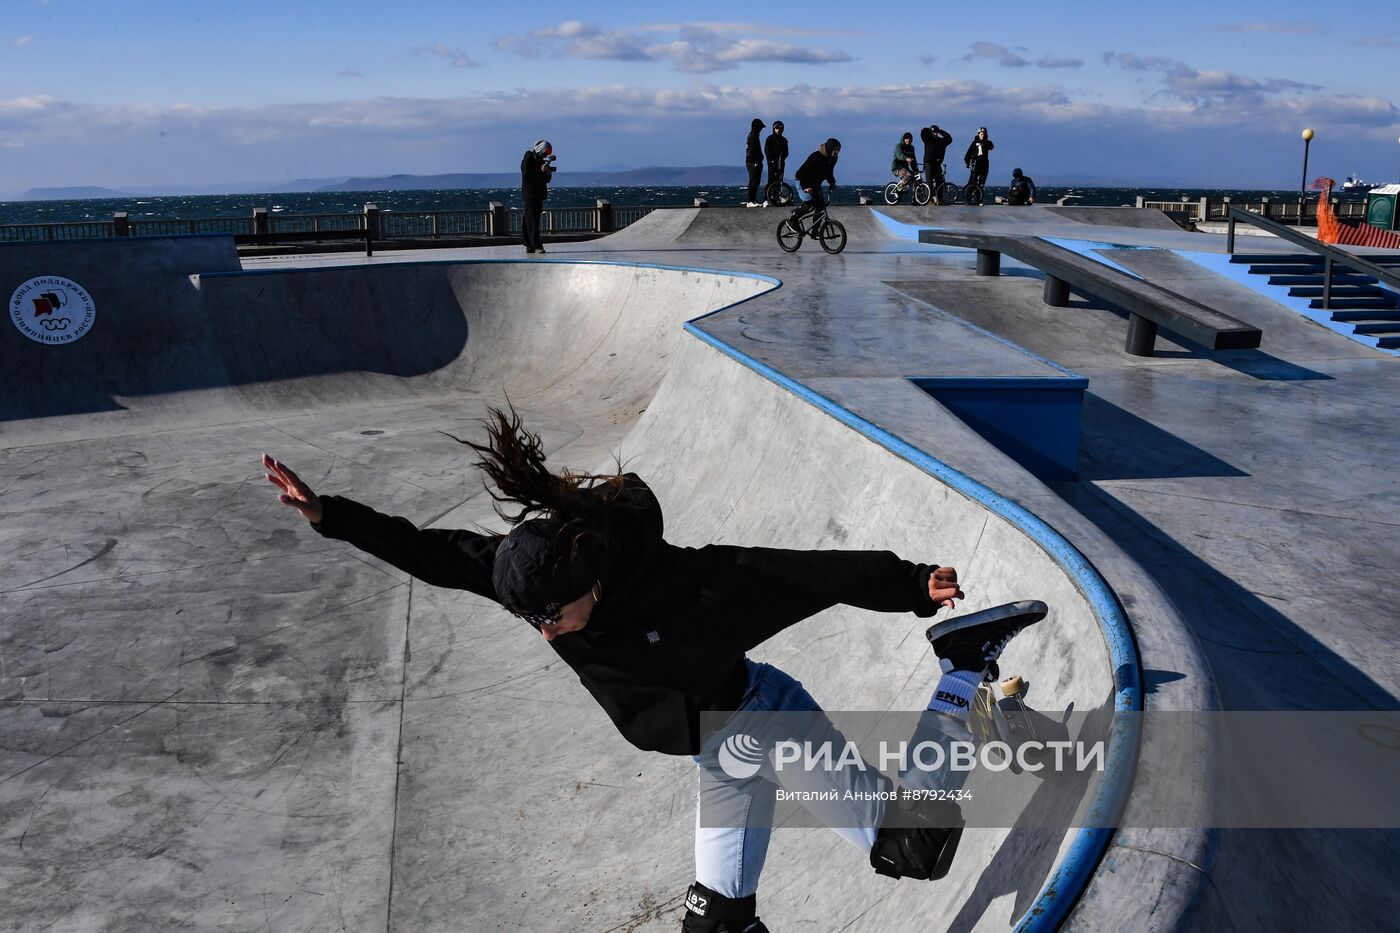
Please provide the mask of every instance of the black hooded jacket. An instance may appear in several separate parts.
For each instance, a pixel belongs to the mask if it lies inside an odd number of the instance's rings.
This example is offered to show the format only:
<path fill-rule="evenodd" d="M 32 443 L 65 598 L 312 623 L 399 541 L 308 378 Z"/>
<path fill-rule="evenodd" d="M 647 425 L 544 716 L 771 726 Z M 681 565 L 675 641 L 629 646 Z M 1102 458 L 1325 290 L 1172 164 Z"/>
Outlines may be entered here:
<path fill-rule="evenodd" d="M 551 171 L 545 170 L 548 163 L 531 149 L 525 152 L 521 164 L 522 186 L 522 197 L 527 200 L 544 201 L 548 196 L 548 185 L 552 175 Z"/>
<path fill-rule="evenodd" d="M 973 165 L 985 169 L 989 163 L 989 154 L 995 147 L 990 138 L 982 139 L 974 136 L 965 153 L 964 160 L 965 165 Z"/>
<path fill-rule="evenodd" d="M 601 581 L 601 597 L 584 629 L 556 637 L 549 644 L 573 670 L 625 738 L 639 748 L 677 755 L 697 755 L 702 741 L 700 714 L 707 710 L 731 711 L 739 705 L 747 684 L 744 653 L 791 625 L 839 603 L 882 612 L 911 612 L 927 618 L 937 611 L 928 593 L 928 578 L 937 566 L 910 563 L 887 551 L 803 551 L 712 545 L 697 549 L 678 547 L 664 541 L 661 507 L 644 481 L 629 473 L 621 493 L 608 507 L 617 556 Z M 314 527 L 324 536 L 348 542 L 431 585 L 467 590 L 498 602 L 492 582 L 494 556 L 501 537 L 464 530 L 420 529 L 404 518 L 390 517 L 344 497 L 324 496 L 322 522 Z M 503 615 L 502 624 L 518 624 L 523 636 L 535 637 L 528 627 Z"/>
<path fill-rule="evenodd" d="M 756 118 L 751 123 L 751 130 L 746 141 L 746 153 L 745 160 L 747 164 L 761 164 L 763 160 L 763 148 L 760 141 L 761 131 L 764 125 L 762 121 Z"/>
<path fill-rule="evenodd" d="M 921 131 L 920 135 L 923 146 L 923 161 L 925 166 L 936 167 L 945 160 L 947 147 L 953 140 L 952 135 L 941 128 L 936 131 L 929 127 L 924 127 Z"/>
<path fill-rule="evenodd" d="M 771 133 L 765 141 L 764 146 L 764 152 L 768 163 L 775 166 L 784 164 L 789 154 L 788 141 L 785 136 L 777 133 Z"/>
<path fill-rule="evenodd" d="M 797 171 L 795 176 L 800 186 L 805 190 L 814 190 L 824 181 L 835 188 L 834 169 L 835 161 L 826 154 L 823 148 L 819 147 L 810 154 Z"/>

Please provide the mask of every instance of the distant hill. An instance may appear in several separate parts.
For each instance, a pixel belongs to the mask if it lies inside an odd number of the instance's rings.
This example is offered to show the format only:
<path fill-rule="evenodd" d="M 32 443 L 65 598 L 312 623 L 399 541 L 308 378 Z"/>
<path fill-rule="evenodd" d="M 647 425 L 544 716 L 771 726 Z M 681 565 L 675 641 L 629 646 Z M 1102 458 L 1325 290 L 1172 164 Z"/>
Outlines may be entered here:
<path fill-rule="evenodd" d="M 689 167 L 647 167 L 616 171 L 558 171 L 552 183 L 554 187 L 730 186 L 747 184 L 747 177 L 743 166 L 693 166 Z M 512 188 L 520 186 L 519 171 L 496 173 L 455 173 L 435 175 L 394 174 L 389 176 L 355 177 L 317 190 L 326 191 L 439 190 Z"/>
<path fill-rule="evenodd" d="M 23 200 L 70 200 L 104 198 L 116 198 L 125 196 L 126 192 L 105 188 L 89 186 L 74 186 L 70 187 L 40 188 L 31 188 L 21 196 Z"/>
<path fill-rule="evenodd" d="M 68 200 L 143 197 L 308 192 L 337 189 L 330 187 L 344 181 L 345 175 L 325 178 L 297 179 L 286 182 L 254 182 L 177 185 L 157 185 L 116 189 L 90 186 L 40 187 L 30 189 L 20 196 L 20 200 Z"/>

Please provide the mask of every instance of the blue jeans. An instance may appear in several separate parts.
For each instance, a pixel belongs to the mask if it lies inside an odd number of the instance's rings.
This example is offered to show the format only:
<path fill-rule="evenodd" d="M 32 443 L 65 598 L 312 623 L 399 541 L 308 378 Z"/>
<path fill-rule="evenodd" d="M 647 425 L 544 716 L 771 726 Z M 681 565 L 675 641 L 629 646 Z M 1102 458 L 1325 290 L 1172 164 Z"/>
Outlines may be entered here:
<path fill-rule="evenodd" d="M 886 810 L 877 793 L 891 789 L 890 781 L 872 767 L 827 769 L 774 768 L 773 750 L 777 742 L 794 739 L 815 744 L 830 741 L 839 750 L 847 741 L 824 715 L 809 727 L 806 716 L 801 736 L 792 735 L 793 718 L 769 715 L 778 712 L 821 712 L 820 706 L 797 680 L 771 665 L 748 661 L 749 683 L 739 709 L 725 724 L 707 737 L 699 755 L 694 756 L 699 772 L 695 848 L 696 880 L 725 897 L 740 898 L 756 893 L 771 835 L 778 788 L 791 792 L 835 792 L 838 799 L 804 803 L 805 807 L 825 825 L 868 854 Z M 732 776 L 734 758 L 725 759 L 721 754 L 729 737 L 744 735 L 764 754 L 754 773 L 741 777 Z M 971 738 L 965 726 L 943 714 L 929 713 L 922 718 L 914 739 L 940 741 Z M 906 786 L 954 788 L 965 775 L 947 770 L 907 781 Z M 844 799 L 852 792 L 858 799 Z"/>
<path fill-rule="evenodd" d="M 823 187 L 820 183 L 810 193 L 803 189 L 800 182 L 795 186 L 795 192 L 800 204 L 792 215 L 794 219 L 804 216 L 812 212 L 819 212 L 826 207 L 827 201 Z"/>

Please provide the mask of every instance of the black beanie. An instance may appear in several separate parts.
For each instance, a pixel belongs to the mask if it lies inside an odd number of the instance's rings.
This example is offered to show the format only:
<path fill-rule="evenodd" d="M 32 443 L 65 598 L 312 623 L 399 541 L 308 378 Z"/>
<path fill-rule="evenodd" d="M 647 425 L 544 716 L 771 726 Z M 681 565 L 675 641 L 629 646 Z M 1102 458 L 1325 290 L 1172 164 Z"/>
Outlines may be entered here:
<path fill-rule="evenodd" d="M 566 522 L 560 518 L 530 519 L 516 526 L 498 546 L 494 560 L 492 579 L 498 600 L 510 611 L 520 614 L 534 614 L 569 603 L 587 593 L 611 564 L 615 552 L 606 536 L 587 520 L 579 519 Z"/>

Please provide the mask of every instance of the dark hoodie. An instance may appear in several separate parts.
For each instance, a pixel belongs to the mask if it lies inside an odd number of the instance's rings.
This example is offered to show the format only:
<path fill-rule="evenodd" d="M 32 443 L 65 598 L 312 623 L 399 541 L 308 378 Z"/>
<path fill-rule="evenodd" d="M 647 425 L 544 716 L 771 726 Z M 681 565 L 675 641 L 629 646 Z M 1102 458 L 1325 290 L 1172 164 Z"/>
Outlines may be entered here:
<path fill-rule="evenodd" d="M 824 180 L 831 186 L 835 188 L 834 169 L 835 161 L 826 154 L 826 144 L 824 143 L 810 154 L 797 171 L 795 176 L 800 186 L 805 190 L 817 189 Z"/>
<path fill-rule="evenodd" d="M 938 611 L 928 593 L 928 578 L 937 566 L 910 563 L 887 551 L 800 551 L 713 545 L 697 549 L 674 546 L 663 540 L 663 517 L 658 501 L 640 477 L 629 473 L 621 493 L 607 504 L 615 557 L 601 578 L 601 597 L 584 629 L 557 637 L 548 644 L 573 670 L 625 738 L 639 748 L 677 755 L 697 755 L 701 745 L 700 713 L 709 710 L 735 710 L 748 684 L 744 653 L 791 625 L 839 603 L 882 612 L 912 612 L 925 619 Z M 493 580 L 494 558 L 502 537 L 465 530 L 419 529 L 406 519 L 387 516 L 345 497 L 324 496 L 322 522 L 314 528 L 326 537 L 345 541 L 434 586 L 463 589 L 499 603 Z M 525 625 L 502 615 L 502 624 L 518 624 L 521 637 L 536 637 Z"/>
<path fill-rule="evenodd" d="M 766 140 L 764 146 L 765 155 L 770 166 L 780 166 L 784 164 L 789 154 L 788 141 L 784 135 L 776 133 L 771 133 Z"/>
<path fill-rule="evenodd" d="M 751 130 L 747 138 L 745 162 L 750 165 L 763 163 L 763 149 L 761 144 L 760 137 L 764 124 L 762 120 L 754 118 L 751 123 Z"/>
<path fill-rule="evenodd" d="M 926 166 L 936 167 L 944 161 L 948 145 L 952 142 L 953 138 L 950 133 L 940 128 L 936 131 L 931 127 L 924 127 L 921 131 L 920 136 L 923 146 L 923 161 Z"/>
<path fill-rule="evenodd" d="M 965 165 L 972 165 L 985 170 L 989 163 L 989 154 L 994 148 L 994 144 L 989 138 L 983 139 L 974 136 L 965 153 L 964 160 Z"/>

